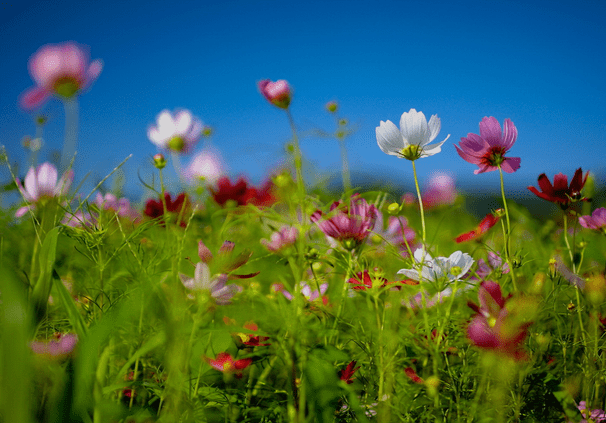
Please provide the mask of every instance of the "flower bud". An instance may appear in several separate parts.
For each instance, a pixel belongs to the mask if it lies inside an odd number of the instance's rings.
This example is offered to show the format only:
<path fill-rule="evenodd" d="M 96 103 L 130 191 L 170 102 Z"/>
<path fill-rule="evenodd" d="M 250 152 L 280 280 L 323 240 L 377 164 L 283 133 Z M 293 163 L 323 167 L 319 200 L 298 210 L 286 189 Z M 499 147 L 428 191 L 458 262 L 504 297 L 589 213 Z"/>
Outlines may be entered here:
<path fill-rule="evenodd" d="M 400 206 L 398 203 L 394 202 L 395 203 L 391 203 L 388 207 L 387 210 L 390 215 L 395 215 L 399 212 Z"/>
<path fill-rule="evenodd" d="M 41 126 L 42 126 L 47 122 L 48 118 L 44 115 L 38 115 L 35 120 L 36 125 Z"/>
<path fill-rule="evenodd" d="M 157 153 L 159 154 L 157 154 L 153 156 L 154 165 L 157 169 L 161 170 L 162 169 L 166 166 L 166 160 L 163 154 Z"/>
<path fill-rule="evenodd" d="M 292 96 L 291 88 L 286 80 L 280 80 L 273 82 L 268 79 L 258 82 L 258 87 L 263 96 L 271 103 L 275 106 L 284 109 L 288 109 Z"/>
<path fill-rule="evenodd" d="M 329 113 L 335 113 L 338 109 L 338 105 L 336 101 L 329 101 L 325 106 L 325 107 Z"/>
<path fill-rule="evenodd" d="M 206 137 L 210 137 L 211 136 L 213 132 L 213 128 L 205 125 L 202 130 L 202 136 Z"/>

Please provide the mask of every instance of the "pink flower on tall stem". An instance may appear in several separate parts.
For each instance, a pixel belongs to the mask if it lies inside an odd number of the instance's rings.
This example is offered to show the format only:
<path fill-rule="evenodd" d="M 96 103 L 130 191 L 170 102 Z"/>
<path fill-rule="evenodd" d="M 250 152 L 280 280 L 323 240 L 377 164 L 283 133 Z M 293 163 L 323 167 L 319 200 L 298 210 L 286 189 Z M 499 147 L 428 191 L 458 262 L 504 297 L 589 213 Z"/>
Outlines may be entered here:
<path fill-rule="evenodd" d="M 469 133 L 466 138 L 462 137 L 459 146 L 455 145 L 456 150 L 462 158 L 470 163 L 478 165 L 479 168 L 473 172 L 476 174 L 497 170 L 499 167 L 507 173 L 512 173 L 519 169 L 521 160 L 520 158 L 506 158 L 505 155 L 514 144 L 517 138 L 517 130 L 513 123 L 509 118 L 505 119 L 502 133 L 501 126 L 495 117 L 484 117 L 480 123 L 480 135 Z"/>
<path fill-rule="evenodd" d="M 215 369 L 224 373 L 230 373 L 235 374 L 237 378 L 242 378 L 242 370 L 249 366 L 252 362 L 252 358 L 247 358 L 236 360 L 232 357 L 230 353 L 226 352 L 218 353 L 215 359 L 207 358 L 206 357 L 206 361 Z"/>
<path fill-rule="evenodd" d="M 19 178 L 16 178 L 16 183 L 18 188 L 25 200 L 31 204 L 18 209 L 15 215 L 17 217 L 23 216 L 27 211 L 35 209 L 37 203 L 48 198 L 63 196 L 67 193 L 73 180 L 74 173 L 70 170 L 64 173 L 62 177 L 57 182 L 58 174 L 56 166 L 46 162 L 35 168 L 31 167 L 26 175 L 24 182 L 25 187 L 22 186 Z"/>
<path fill-rule="evenodd" d="M 288 109 L 292 98 L 292 92 L 291 88 L 286 80 L 280 80 L 273 82 L 267 79 L 258 82 L 258 87 L 261 93 L 270 103 L 279 108 Z"/>
<path fill-rule="evenodd" d="M 323 215 L 320 210 L 313 213 L 310 218 L 312 222 L 316 223 L 324 234 L 339 241 L 348 249 L 352 249 L 356 247 L 365 240 L 374 227 L 378 215 L 378 211 L 374 205 L 370 205 L 363 199 L 354 194 L 348 207 L 341 201 L 332 203 L 330 210 L 329 218 L 322 220 Z"/>
<path fill-rule="evenodd" d="M 58 45 L 49 44 L 42 47 L 30 58 L 28 66 L 31 77 L 36 82 L 36 86 L 24 92 L 19 101 L 20 106 L 28 110 L 34 109 L 43 105 L 52 94 L 65 99 L 71 98 L 88 88 L 97 78 L 101 72 L 103 66 L 101 60 L 95 60 L 89 64 L 88 48 L 73 42 L 67 42 Z"/>
<path fill-rule="evenodd" d="M 579 222 L 584 228 L 598 230 L 596 231 L 601 231 L 606 235 L 606 208 L 598 208 L 593 212 L 591 216 L 582 216 L 579 218 Z"/>

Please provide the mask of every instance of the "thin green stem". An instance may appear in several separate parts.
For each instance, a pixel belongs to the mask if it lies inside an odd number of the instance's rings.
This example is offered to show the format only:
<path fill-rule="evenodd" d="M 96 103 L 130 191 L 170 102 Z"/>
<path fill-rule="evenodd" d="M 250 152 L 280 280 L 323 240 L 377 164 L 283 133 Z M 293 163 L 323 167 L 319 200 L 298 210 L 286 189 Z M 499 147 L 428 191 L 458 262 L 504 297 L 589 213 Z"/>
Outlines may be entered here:
<path fill-rule="evenodd" d="M 301 208 L 301 212 L 303 216 L 303 221 L 306 222 L 305 209 L 303 202 L 305 197 L 305 187 L 303 178 L 302 173 L 302 154 L 300 149 L 298 137 L 295 123 L 289 108 L 286 111 L 289 122 L 293 136 L 294 160 L 296 174 L 298 195 Z"/>
<path fill-rule="evenodd" d="M 573 250 L 569 242 L 568 237 L 568 221 L 567 216 L 568 216 L 566 212 L 564 212 L 564 238 L 567 248 L 571 262 L 572 269 L 575 274 L 576 272 L 576 265 L 574 259 L 574 255 Z"/>
<path fill-rule="evenodd" d="M 515 274 L 515 270 L 512 263 L 511 256 L 511 229 L 510 218 L 506 198 L 504 188 L 503 172 L 501 166 L 499 165 L 500 184 L 503 203 L 504 208 L 506 217 L 507 229 L 505 236 L 504 242 L 505 246 L 505 253 L 506 261 L 510 270 L 514 291 L 518 291 Z"/>
<path fill-rule="evenodd" d="M 421 217 L 422 229 L 422 240 L 423 256 L 425 255 L 426 247 L 426 227 L 425 222 L 424 209 L 420 190 L 418 180 L 416 169 L 415 161 L 413 160 L 412 162 L 414 178 L 419 204 Z"/>
<path fill-rule="evenodd" d="M 338 137 L 340 148 L 342 163 L 342 176 L 343 186 L 345 193 L 350 192 L 351 188 L 351 184 L 349 167 L 348 162 L 347 151 L 345 143 L 345 138 Z"/>

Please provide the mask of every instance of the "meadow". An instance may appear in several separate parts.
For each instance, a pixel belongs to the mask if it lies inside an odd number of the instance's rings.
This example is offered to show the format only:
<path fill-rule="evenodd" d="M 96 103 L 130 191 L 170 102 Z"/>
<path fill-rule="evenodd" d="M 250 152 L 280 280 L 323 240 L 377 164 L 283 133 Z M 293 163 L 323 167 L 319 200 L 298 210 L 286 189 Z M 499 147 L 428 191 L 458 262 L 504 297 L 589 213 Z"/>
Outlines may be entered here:
<path fill-rule="evenodd" d="M 415 192 L 361 191 L 351 184 L 346 145 L 351 128 L 334 101 L 325 108 L 335 119 L 334 140 L 342 146 L 342 188 L 338 193 L 306 183 L 297 129 L 290 108 L 293 92 L 287 81 L 260 81 L 257 87 L 270 106 L 281 109 L 293 132 L 286 146 L 290 160 L 258 186 L 222 175 L 212 152 L 205 150 L 184 170 L 177 159 L 213 132 L 187 110 L 161 111 L 147 135 L 159 151 L 148 164 L 155 177 L 140 182 L 154 196 L 140 205 L 107 188 L 120 163 L 91 192 L 80 192 L 72 170 L 77 144 L 75 100 L 101 75 L 102 62 L 90 62 L 77 44 L 44 45 L 31 59 L 30 71 L 36 84 L 18 100 L 24 109 L 34 110 L 52 98 L 64 101 L 67 119 L 63 154 L 57 163 L 37 163 L 39 142 L 28 140 L 31 167 L 15 174 L 8 151 L 2 152 L 12 177 L 3 190 L 20 194 L 18 203 L 3 206 L 0 217 L 0 422 L 437 422 L 606 422 L 606 359 L 604 355 L 606 320 L 606 209 L 591 201 L 598 181 L 580 167 L 573 175 L 541 174 L 527 185 L 540 200 L 558 205 L 558 214 L 541 220 L 507 196 L 507 176 L 525 164 L 508 150 L 524 153 L 513 121 L 479 116 L 479 134 L 471 132 L 454 146 L 476 174 L 497 172 L 501 181 L 500 206 L 479 220 L 466 206 L 469 202 L 445 174 L 436 178 L 426 190 L 419 187 L 416 163 L 441 152 L 440 118 L 410 108 L 397 125 L 389 121 L 377 124 L 377 145 L 384 153 L 398 157 L 414 178 Z M 175 166 L 182 191 L 167 192 L 164 168 Z"/>

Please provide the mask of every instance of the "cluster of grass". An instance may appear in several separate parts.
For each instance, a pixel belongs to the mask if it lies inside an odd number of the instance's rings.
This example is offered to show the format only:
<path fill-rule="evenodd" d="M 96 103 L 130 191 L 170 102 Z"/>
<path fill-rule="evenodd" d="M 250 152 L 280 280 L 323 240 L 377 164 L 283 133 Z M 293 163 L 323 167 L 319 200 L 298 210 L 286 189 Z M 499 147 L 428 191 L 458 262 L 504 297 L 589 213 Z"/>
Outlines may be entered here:
<path fill-rule="evenodd" d="M 564 241 L 561 220 L 536 221 L 525 208 L 508 201 L 511 224 L 511 261 L 515 278 L 501 267 L 478 279 L 478 261 L 504 249 L 503 233 L 498 225 L 476 240 L 457 244 L 453 238 L 476 227 L 479 221 L 465 210 L 465 199 L 425 211 L 428 251 L 434 258 L 462 251 L 475 259 L 471 272 L 462 279 L 389 284 L 403 279 L 398 270 L 418 266 L 407 252 L 420 245 L 421 218 L 417 204 L 388 207 L 399 198 L 383 192 L 365 192 L 357 196 L 376 206 L 380 218 L 363 242 L 348 243 L 331 240 L 308 217 L 318 209 L 326 215 L 334 198 L 319 189 L 299 199 L 296 182 L 286 172 L 275 179 L 273 206 L 218 204 L 209 196 L 159 218 L 124 219 L 113 210 L 100 210 L 90 202 L 81 206 L 99 217 L 88 224 L 69 226 L 60 223 L 66 204 L 49 198 L 32 213 L 15 222 L 13 209 L 3 211 L 0 233 L 0 338 L 0 422 L 59 422 L 295 422 L 412 421 L 476 422 L 505 421 L 538 422 L 581 421 L 578 402 L 604 409 L 606 367 L 602 318 L 606 288 L 603 271 L 606 247 L 604 236 L 569 222 L 569 249 Z M 467 337 L 467 327 L 476 313 L 467 303 L 477 303 L 480 281 L 494 281 L 518 303 L 517 315 L 526 331 L 516 353 L 478 347 Z M 195 265 L 204 260 L 212 276 L 230 274 L 227 283 L 241 287 L 227 305 L 212 295 L 212 288 L 189 290 L 182 282 L 194 277 Z M 400 215 L 417 235 L 406 249 L 385 235 L 390 216 Z M 32 353 L 31 342 L 57 342 L 58 334 L 75 333 L 79 340 L 74 348 L 63 353 Z M 284 226 L 297 228 L 296 242 L 274 253 L 260 243 Z M 350 279 L 367 270 L 374 287 L 354 290 Z M 446 287 L 456 292 L 430 307 L 429 299 Z M 214 258 L 199 254 L 200 239 Z M 423 292 L 422 301 L 413 307 L 410 299 Z M 348 205 L 354 190 L 340 198 Z M 232 361 L 214 362 L 228 353 Z M 324 286 L 323 295 L 308 295 Z M 280 290 L 293 294 L 291 301 Z"/>

